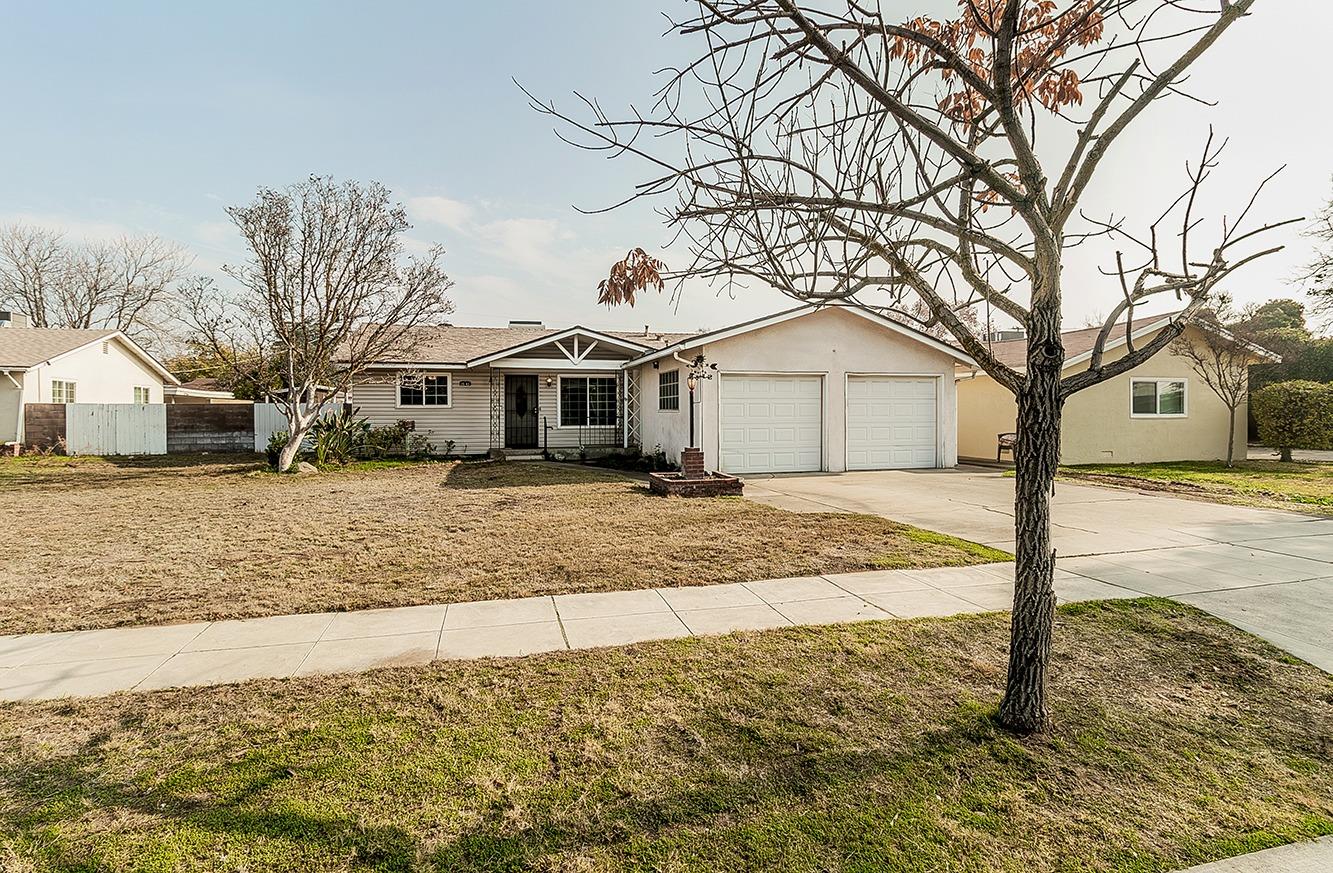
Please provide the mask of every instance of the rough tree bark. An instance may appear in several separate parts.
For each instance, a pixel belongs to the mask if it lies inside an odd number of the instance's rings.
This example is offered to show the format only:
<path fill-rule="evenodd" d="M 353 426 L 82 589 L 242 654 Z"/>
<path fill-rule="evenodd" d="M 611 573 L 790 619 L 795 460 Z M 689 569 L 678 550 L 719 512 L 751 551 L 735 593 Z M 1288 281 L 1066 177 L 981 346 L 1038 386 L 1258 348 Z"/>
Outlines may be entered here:
<path fill-rule="evenodd" d="M 1015 589 L 1011 625 L 1011 643 L 1005 693 L 998 713 L 1002 723 L 1017 733 L 1026 734 L 1042 730 L 1048 718 L 1045 678 L 1052 644 L 1055 603 L 1054 579 L 1055 557 L 1051 534 L 1051 501 L 1059 455 L 1062 401 L 1060 380 L 1065 356 L 1061 341 L 1058 305 L 1033 301 L 1027 361 L 1028 378 L 1017 400 L 1017 443 L 1015 447 Z"/>

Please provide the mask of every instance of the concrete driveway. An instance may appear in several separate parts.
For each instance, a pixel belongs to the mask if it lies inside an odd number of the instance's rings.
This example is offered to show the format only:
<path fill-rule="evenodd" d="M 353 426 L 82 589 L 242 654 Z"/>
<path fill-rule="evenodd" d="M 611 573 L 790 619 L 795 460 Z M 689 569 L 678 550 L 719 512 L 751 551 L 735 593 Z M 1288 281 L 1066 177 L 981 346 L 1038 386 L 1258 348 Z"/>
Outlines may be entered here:
<path fill-rule="evenodd" d="M 1145 594 L 1165 596 L 1200 607 L 1333 673 L 1333 519 L 1210 503 L 1124 489 L 1059 482 L 1054 502 L 1053 536 L 1062 569 Z M 1013 551 L 1013 479 L 988 468 L 961 467 L 951 470 L 891 471 L 746 477 L 746 497 L 794 511 L 866 512 Z"/>

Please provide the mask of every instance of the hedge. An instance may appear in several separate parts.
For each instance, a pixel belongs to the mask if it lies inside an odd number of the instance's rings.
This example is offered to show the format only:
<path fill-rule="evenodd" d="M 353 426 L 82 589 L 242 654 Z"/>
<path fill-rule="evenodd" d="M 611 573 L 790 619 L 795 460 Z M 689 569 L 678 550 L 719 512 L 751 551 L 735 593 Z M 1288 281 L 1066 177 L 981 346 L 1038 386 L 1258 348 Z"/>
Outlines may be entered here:
<path fill-rule="evenodd" d="M 1283 460 L 1290 460 L 1290 449 L 1333 450 L 1333 382 L 1327 383 L 1297 380 L 1275 383 L 1261 389 L 1251 398 L 1251 407 L 1257 423 L 1260 439 L 1267 445 L 1281 450 Z"/>

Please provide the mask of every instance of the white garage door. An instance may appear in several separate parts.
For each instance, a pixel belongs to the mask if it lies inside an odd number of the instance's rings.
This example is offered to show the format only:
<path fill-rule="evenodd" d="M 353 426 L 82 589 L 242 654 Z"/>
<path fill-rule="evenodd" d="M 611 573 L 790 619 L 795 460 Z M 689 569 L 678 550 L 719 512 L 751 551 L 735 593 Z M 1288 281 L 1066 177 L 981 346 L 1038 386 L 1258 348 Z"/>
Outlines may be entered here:
<path fill-rule="evenodd" d="M 819 471 L 822 467 L 822 381 L 820 377 L 800 376 L 753 376 L 725 375 L 721 377 L 720 469 L 733 473 Z"/>
<path fill-rule="evenodd" d="M 849 470 L 904 468 L 929 468 L 937 466 L 937 436 L 936 379 L 930 378 L 875 376 L 851 376 L 847 383 L 847 466 Z"/>

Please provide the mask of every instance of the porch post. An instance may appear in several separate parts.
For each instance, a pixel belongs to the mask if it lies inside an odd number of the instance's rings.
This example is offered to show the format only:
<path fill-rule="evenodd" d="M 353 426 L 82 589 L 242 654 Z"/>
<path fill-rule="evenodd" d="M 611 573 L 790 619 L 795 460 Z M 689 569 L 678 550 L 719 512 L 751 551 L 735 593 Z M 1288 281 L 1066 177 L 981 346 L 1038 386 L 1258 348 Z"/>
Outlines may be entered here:
<path fill-rule="evenodd" d="M 489 371 L 490 391 L 490 449 L 495 450 L 503 447 L 502 433 L 503 415 L 503 377 L 496 368 L 491 367 Z"/>

